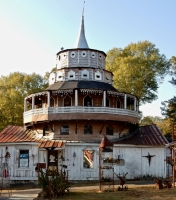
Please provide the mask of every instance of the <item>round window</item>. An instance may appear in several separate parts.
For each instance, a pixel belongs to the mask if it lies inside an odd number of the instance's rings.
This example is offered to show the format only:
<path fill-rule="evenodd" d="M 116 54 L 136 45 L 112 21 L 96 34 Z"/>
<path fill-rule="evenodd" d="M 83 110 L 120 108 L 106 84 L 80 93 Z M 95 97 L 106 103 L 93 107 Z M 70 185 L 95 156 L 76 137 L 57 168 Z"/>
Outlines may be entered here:
<path fill-rule="evenodd" d="M 74 58 L 76 55 L 75 51 L 72 51 L 71 53 L 71 57 Z"/>
<path fill-rule="evenodd" d="M 86 57 L 86 51 L 82 51 L 81 54 L 82 57 Z"/>
<path fill-rule="evenodd" d="M 95 58 L 96 56 L 95 52 L 92 52 L 91 55 L 92 58 Z"/>
<path fill-rule="evenodd" d="M 102 55 L 100 53 L 99 55 L 99 59 L 101 60 L 102 59 Z"/>

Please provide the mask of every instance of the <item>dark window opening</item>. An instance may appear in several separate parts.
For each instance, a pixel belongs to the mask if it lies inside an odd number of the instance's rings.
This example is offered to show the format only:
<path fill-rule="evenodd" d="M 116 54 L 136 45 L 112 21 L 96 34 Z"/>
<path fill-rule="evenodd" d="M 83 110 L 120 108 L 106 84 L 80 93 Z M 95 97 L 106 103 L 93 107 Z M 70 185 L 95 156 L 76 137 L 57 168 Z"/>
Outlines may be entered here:
<path fill-rule="evenodd" d="M 29 167 L 29 150 L 20 150 L 20 153 L 19 158 L 20 156 L 19 163 L 19 167 Z"/>
<path fill-rule="evenodd" d="M 85 97 L 84 100 L 84 106 L 92 106 L 92 99 L 89 95 Z"/>
<path fill-rule="evenodd" d="M 70 75 L 70 78 L 73 78 L 73 75 Z"/>
<path fill-rule="evenodd" d="M 64 99 L 64 106 L 71 106 L 71 98 L 67 95 Z"/>
<path fill-rule="evenodd" d="M 66 124 L 65 124 L 61 126 L 60 131 L 60 135 L 69 135 L 69 126 Z"/>
<path fill-rule="evenodd" d="M 110 105 L 109 99 L 107 97 L 106 99 L 106 107 L 109 107 Z"/>
<path fill-rule="evenodd" d="M 93 134 L 93 130 L 92 127 L 88 122 L 84 127 L 84 134 Z"/>
<path fill-rule="evenodd" d="M 61 76 L 57 77 L 60 79 L 63 77 Z"/>
<path fill-rule="evenodd" d="M 129 97 L 127 97 L 127 109 L 132 110 L 134 110 L 134 99 Z"/>
<path fill-rule="evenodd" d="M 116 107 L 119 108 L 121 107 L 121 104 L 119 98 L 116 103 Z"/>
<path fill-rule="evenodd" d="M 106 128 L 106 135 L 113 135 L 113 129 L 112 125 L 109 124 Z"/>
<path fill-rule="evenodd" d="M 83 74 L 83 77 L 87 77 L 87 74 Z"/>
<path fill-rule="evenodd" d="M 96 75 L 96 78 L 100 78 L 100 75 Z"/>
<path fill-rule="evenodd" d="M 47 136 L 49 133 L 49 129 L 48 125 L 44 127 L 43 130 L 43 136 Z"/>

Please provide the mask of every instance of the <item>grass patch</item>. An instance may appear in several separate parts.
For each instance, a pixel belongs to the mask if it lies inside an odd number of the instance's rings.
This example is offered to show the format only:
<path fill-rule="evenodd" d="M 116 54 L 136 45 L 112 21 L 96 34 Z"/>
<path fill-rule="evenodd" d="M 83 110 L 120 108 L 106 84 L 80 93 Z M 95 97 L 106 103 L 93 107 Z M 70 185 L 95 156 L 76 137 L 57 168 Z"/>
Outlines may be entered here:
<path fill-rule="evenodd" d="M 144 200 L 176 200 L 176 190 L 175 188 L 159 190 L 154 189 L 154 188 L 147 187 L 145 188 L 129 189 L 128 191 L 124 191 L 106 192 L 100 192 L 102 193 L 95 191 L 87 191 L 71 192 L 66 196 L 57 198 L 53 198 L 53 200 L 101 200 L 99 199 L 108 200 L 137 200 L 135 199 Z"/>

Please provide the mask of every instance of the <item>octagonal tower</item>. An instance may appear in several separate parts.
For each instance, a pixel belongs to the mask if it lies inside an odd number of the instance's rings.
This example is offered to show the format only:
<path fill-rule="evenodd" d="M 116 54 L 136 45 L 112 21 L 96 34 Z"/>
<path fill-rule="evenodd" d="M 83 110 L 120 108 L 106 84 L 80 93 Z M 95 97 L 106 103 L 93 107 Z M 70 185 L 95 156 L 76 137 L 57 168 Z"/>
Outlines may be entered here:
<path fill-rule="evenodd" d="M 56 54 L 57 60 L 57 70 L 50 73 L 49 80 L 49 87 L 44 90 L 43 92 L 32 94 L 26 97 L 24 103 L 24 123 L 26 127 L 33 127 L 41 135 L 55 139 L 63 139 L 69 141 L 77 141 L 96 142 L 100 141 L 103 135 L 109 135 L 110 139 L 122 137 L 131 133 L 138 122 L 138 99 L 133 95 L 120 92 L 112 86 L 113 80 L 113 74 L 105 69 L 105 64 L 106 54 L 102 51 L 89 48 L 85 35 L 84 24 L 84 17 L 82 14 L 81 24 L 77 42 L 75 48 L 69 49 L 63 49 Z"/>

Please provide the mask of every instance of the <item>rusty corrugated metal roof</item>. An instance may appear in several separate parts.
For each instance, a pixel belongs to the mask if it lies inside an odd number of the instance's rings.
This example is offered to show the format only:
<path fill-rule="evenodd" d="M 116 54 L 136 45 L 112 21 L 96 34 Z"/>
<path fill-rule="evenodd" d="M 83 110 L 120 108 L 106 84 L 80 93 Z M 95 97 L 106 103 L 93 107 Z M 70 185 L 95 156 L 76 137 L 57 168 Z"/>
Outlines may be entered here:
<path fill-rule="evenodd" d="M 53 140 L 42 138 L 38 138 L 36 132 L 30 129 L 25 130 L 24 127 L 20 126 L 16 126 L 10 125 L 5 128 L 5 129 L 0 132 L 0 143 L 11 143 L 34 142 L 39 143 L 39 148 L 60 148 L 64 147 L 65 144 L 66 143 L 60 140 Z"/>
<path fill-rule="evenodd" d="M 139 128 L 135 134 L 133 136 L 126 139 L 123 139 L 115 141 L 114 144 L 125 144 L 142 145 L 148 145 L 155 146 L 168 144 L 168 142 L 158 127 L 154 124 L 155 125 L 151 125 L 139 127 Z"/>
<path fill-rule="evenodd" d="M 59 140 L 53 140 L 42 138 L 38 138 L 36 132 L 30 129 L 25 130 L 23 127 L 19 126 L 15 126 L 9 125 L 4 130 L 0 132 L 0 143 L 5 143 L 34 142 L 39 143 L 39 148 L 53 148 L 51 149 L 58 148 L 63 148 L 65 144 L 65 141 Z M 156 125 L 149 125 L 151 126 L 146 126 L 140 127 L 132 137 L 116 139 L 118 140 L 114 141 L 113 140 L 113 144 L 122 144 L 143 145 L 155 146 L 168 144 L 168 142 L 164 136 Z"/>

